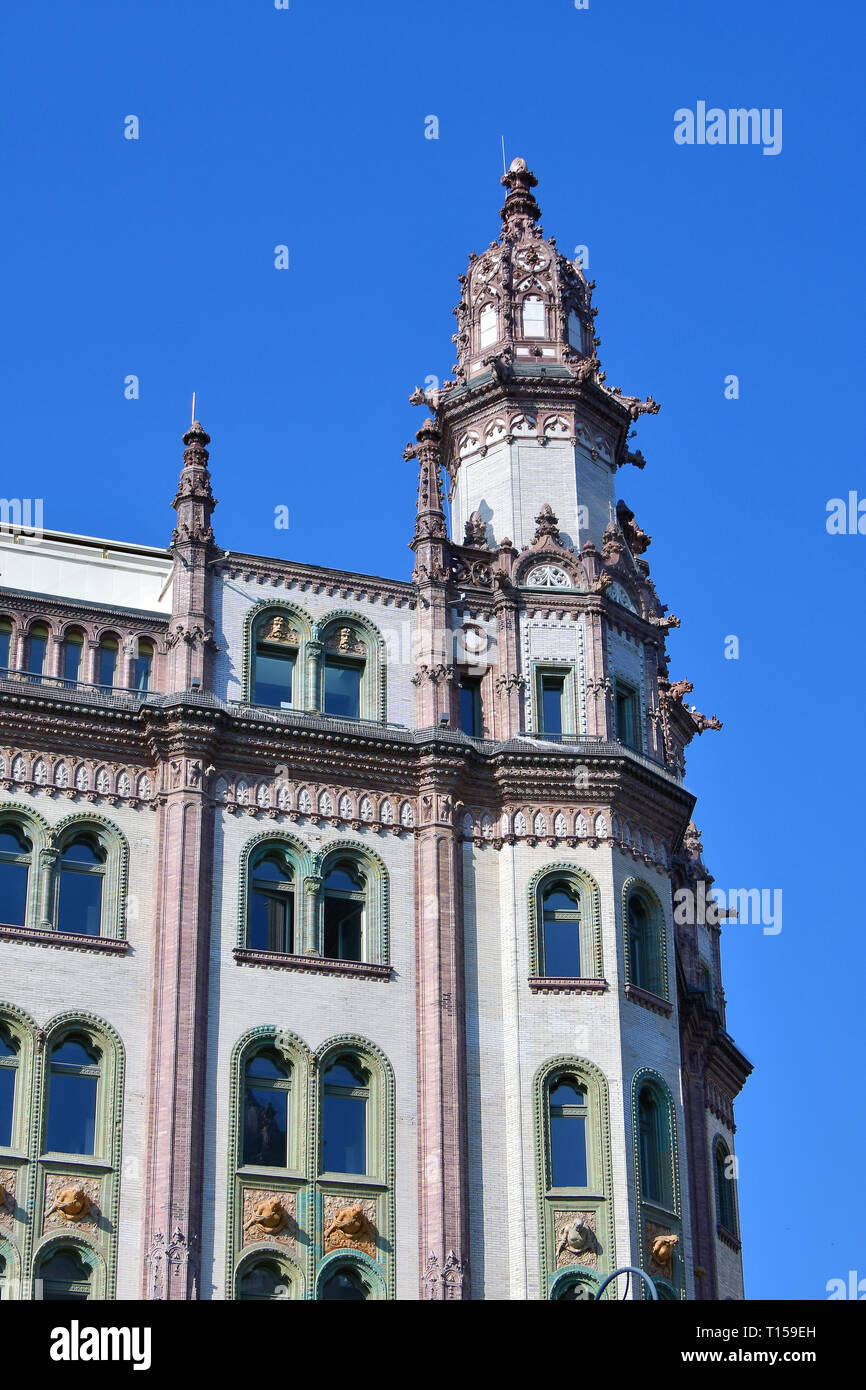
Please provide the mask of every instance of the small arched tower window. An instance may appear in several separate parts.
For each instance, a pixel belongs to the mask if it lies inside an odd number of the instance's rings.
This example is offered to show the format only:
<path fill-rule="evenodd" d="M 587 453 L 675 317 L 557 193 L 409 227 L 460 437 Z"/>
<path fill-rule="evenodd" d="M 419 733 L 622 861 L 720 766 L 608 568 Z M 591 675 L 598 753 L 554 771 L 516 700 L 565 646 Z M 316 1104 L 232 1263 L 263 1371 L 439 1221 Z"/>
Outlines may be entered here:
<path fill-rule="evenodd" d="M 105 636 L 100 640 L 98 655 L 98 684 L 104 687 L 113 687 L 116 681 L 119 643 L 115 636 Z"/>
<path fill-rule="evenodd" d="M 301 636 L 285 612 L 270 612 L 256 621 L 253 637 L 254 656 L 253 703 L 276 708 L 292 708 L 296 703 L 296 669 Z"/>
<path fill-rule="evenodd" d="M 66 683 L 73 685 L 81 679 L 81 672 L 84 636 L 82 630 L 73 628 L 66 631 L 63 643 L 63 678 Z"/>
<path fill-rule="evenodd" d="M 631 891 L 628 896 L 626 911 L 627 945 L 627 983 L 667 999 L 666 962 L 664 943 L 665 926 L 662 912 L 656 903 L 639 891 Z"/>
<path fill-rule="evenodd" d="M 250 865 L 247 944 L 251 949 L 287 953 L 291 954 L 294 948 L 295 909 L 295 873 L 290 859 L 283 846 L 269 845 L 258 850 Z"/>
<path fill-rule="evenodd" d="M 498 333 L 497 311 L 493 304 L 487 304 L 482 309 L 479 316 L 479 348 L 484 348 L 493 344 L 497 341 Z"/>
<path fill-rule="evenodd" d="M 53 1048 L 51 1053 L 45 1147 L 47 1151 L 68 1154 L 95 1155 L 98 1096 L 101 1071 L 101 1057 L 86 1038 L 73 1035 L 67 1037 Z"/>
<path fill-rule="evenodd" d="M 641 1088 L 638 1099 L 638 1146 L 640 1166 L 641 1195 L 643 1200 L 669 1210 L 673 1209 L 673 1198 L 671 1168 L 672 1149 L 668 1108 L 663 1104 L 653 1087 L 646 1085 Z"/>
<path fill-rule="evenodd" d="M 735 1193 L 734 1161 L 726 1144 L 720 1138 L 716 1143 L 713 1151 L 717 1224 L 731 1235 L 737 1236 L 737 1223 Z"/>
<path fill-rule="evenodd" d="M 367 1127 L 369 1096 L 369 1075 L 356 1057 L 342 1055 L 324 1072 L 322 1115 L 322 1167 L 325 1172 L 362 1175 L 367 1172 Z"/>
<path fill-rule="evenodd" d="M 0 1147 L 11 1147 L 13 1140 L 15 1113 L 16 1084 L 19 1065 L 19 1056 L 17 1042 L 0 1023 Z"/>
<path fill-rule="evenodd" d="M 539 296 L 529 295 L 523 300 L 522 311 L 522 334 L 524 338 L 546 338 L 546 314 L 544 302 Z"/>
<path fill-rule="evenodd" d="M 44 674 L 49 634 L 48 627 L 44 624 L 35 624 L 30 630 L 28 645 L 28 671 L 32 676 L 40 677 Z"/>
<path fill-rule="evenodd" d="M 243 1163 L 249 1165 L 285 1168 L 287 1164 L 289 1103 L 291 1084 L 291 1069 L 273 1049 L 262 1049 L 247 1062 L 245 1075 Z"/>
<path fill-rule="evenodd" d="M 336 863 L 323 880 L 323 955 L 328 958 L 352 961 L 363 961 L 365 957 L 365 924 L 367 900 L 367 879 L 359 865 L 350 859 Z"/>
<path fill-rule="evenodd" d="M 575 1078 L 565 1076 L 559 1078 L 551 1087 L 549 1094 L 550 1149 L 553 1187 L 569 1189 L 588 1187 L 587 1136 L 588 1107 L 586 1090 Z"/>
<path fill-rule="evenodd" d="M 5 925 L 23 926 L 26 922 L 29 878 L 32 855 L 32 844 L 20 827 L 12 822 L 0 823 L 0 916 Z"/>
<path fill-rule="evenodd" d="M 546 976 L 565 977 L 582 977 L 581 948 L 581 914 L 577 890 L 569 882 L 559 881 L 549 886 L 542 896 L 542 917 L 543 921 L 541 973 Z"/>
<path fill-rule="evenodd" d="M 140 638 L 138 642 L 135 670 L 135 690 L 140 693 L 145 693 L 151 689 L 152 673 L 154 653 L 154 646 L 152 640 L 145 638 Z"/>
<path fill-rule="evenodd" d="M 57 894 L 55 920 L 58 931 L 98 937 L 101 932 L 103 900 L 107 855 L 105 849 L 92 834 L 82 832 L 69 841 L 61 851 L 57 881 Z"/>

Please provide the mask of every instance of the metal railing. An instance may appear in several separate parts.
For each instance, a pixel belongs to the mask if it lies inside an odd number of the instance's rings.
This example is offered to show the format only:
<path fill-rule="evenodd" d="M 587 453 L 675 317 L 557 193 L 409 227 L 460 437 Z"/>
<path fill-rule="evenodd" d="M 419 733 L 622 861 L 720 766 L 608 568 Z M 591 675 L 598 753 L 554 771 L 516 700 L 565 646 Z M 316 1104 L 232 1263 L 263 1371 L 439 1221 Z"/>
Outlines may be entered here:
<path fill-rule="evenodd" d="M 42 686 L 51 689 L 101 696 L 121 696 L 140 702 L 160 697 L 160 693 L 149 689 L 142 690 L 136 687 L 126 687 L 86 682 L 61 676 L 56 676 L 41 672 L 32 672 L 16 668 L 0 667 L 0 680 L 18 684 Z"/>

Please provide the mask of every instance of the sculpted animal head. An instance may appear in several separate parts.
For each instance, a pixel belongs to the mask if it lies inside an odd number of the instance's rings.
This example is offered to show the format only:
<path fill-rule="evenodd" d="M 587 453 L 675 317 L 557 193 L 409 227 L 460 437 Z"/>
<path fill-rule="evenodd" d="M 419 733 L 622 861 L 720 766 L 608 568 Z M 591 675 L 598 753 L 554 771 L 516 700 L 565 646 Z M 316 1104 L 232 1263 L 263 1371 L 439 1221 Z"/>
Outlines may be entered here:
<path fill-rule="evenodd" d="M 653 1239 L 651 1248 L 653 1260 L 661 1267 L 670 1271 L 674 1249 L 679 1242 L 679 1236 L 668 1233 L 657 1236 Z"/>

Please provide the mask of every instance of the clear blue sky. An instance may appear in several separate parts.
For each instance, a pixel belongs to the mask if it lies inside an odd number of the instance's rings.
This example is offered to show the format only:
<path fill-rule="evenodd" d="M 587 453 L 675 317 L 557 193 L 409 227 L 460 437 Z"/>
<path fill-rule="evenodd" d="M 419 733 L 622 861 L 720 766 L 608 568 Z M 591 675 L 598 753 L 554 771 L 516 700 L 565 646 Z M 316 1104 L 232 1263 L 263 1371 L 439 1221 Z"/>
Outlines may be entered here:
<path fill-rule="evenodd" d="M 648 555 L 660 594 L 684 624 L 671 638 L 672 676 L 692 678 L 697 707 L 723 717 L 725 730 L 694 741 L 688 766 L 709 862 L 720 886 L 783 889 L 783 932 L 731 927 L 723 946 L 731 1032 L 757 1067 L 737 1108 L 748 1295 L 820 1300 L 828 1278 L 865 1273 L 862 895 L 854 868 L 862 854 L 865 537 L 826 534 L 826 500 L 866 486 L 859 427 L 864 372 L 862 4 L 593 0 L 583 13 L 569 0 L 440 0 L 435 4 L 297 0 L 283 13 L 270 0 L 43 3 L 7 10 L 0 72 L 3 184 L 2 495 L 44 497 L 46 527 L 166 545 L 192 389 L 212 441 L 217 540 L 236 548 L 408 578 L 415 474 L 400 452 L 422 417 L 405 399 L 423 377 L 449 373 L 458 275 L 498 232 L 500 137 L 538 173 L 544 228 L 565 248 L 588 244 L 607 380 L 663 406 L 638 428 L 647 471 L 622 470 L 618 488 L 655 540 Z M 773 158 L 752 147 L 675 146 L 673 112 L 697 104 L 783 108 L 783 152 Z M 275 271 L 273 247 L 290 246 L 290 270 Z M 740 400 L 723 399 L 726 374 L 739 375 Z M 290 506 L 291 530 L 273 529 L 277 505 Z M 740 637 L 740 660 L 723 659 L 726 635 Z M 140 377 L 140 400 L 123 399 L 127 374 Z M 128 114 L 140 117 L 140 140 L 122 138 Z M 439 117 L 439 140 L 424 139 L 425 116 Z"/>

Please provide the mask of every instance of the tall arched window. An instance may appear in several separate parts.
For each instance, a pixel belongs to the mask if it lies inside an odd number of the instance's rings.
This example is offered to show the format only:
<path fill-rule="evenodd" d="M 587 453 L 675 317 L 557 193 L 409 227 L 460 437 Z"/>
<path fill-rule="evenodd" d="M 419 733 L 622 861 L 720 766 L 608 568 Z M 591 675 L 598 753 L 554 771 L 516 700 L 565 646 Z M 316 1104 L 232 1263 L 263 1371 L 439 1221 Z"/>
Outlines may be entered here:
<path fill-rule="evenodd" d="M 672 1151 L 668 1107 L 652 1086 L 644 1085 L 638 1094 L 638 1147 L 640 1167 L 641 1200 L 669 1210 L 673 1209 L 674 1200 L 672 1186 Z"/>
<path fill-rule="evenodd" d="M 45 1137 L 45 1149 L 50 1152 L 70 1154 L 91 1155 L 95 1153 L 97 1111 L 101 1070 L 101 1055 L 86 1036 L 69 1035 L 53 1048 L 50 1059 L 47 1118 Z"/>
<path fill-rule="evenodd" d="M 80 833 L 66 843 L 61 852 L 57 877 L 55 924 L 58 931 L 91 936 L 100 936 L 107 854 L 105 849 L 92 834 Z"/>
<path fill-rule="evenodd" d="M 37 1267 L 37 1278 L 42 1281 L 42 1300 L 47 1301 L 87 1301 L 93 1297 L 92 1285 L 93 1269 L 83 1258 L 78 1249 L 73 1246 L 52 1247 L 47 1257 L 40 1261 Z"/>
<path fill-rule="evenodd" d="M 322 952 L 324 956 L 333 959 L 360 961 L 365 960 L 365 925 L 367 894 L 367 879 L 358 864 L 350 859 L 337 862 L 323 880 L 323 923 Z"/>
<path fill-rule="evenodd" d="M 238 1298 L 243 1301 L 281 1301 L 290 1298 L 290 1285 L 285 1272 L 276 1259 L 269 1257 L 262 1257 L 246 1263 L 238 1280 Z"/>
<path fill-rule="evenodd" d="M 542 932 L 541 973 L 546 976 L 561 977 L 581 977 L 581 920 L 579 900 L 577 890 L 565 880 L 550 885 L 542 895 Z"/>
<path fill-rule="evenodd" d="M 11 1147 L 13 1141 L 15 1110 L 16 1085 L 19 1068 L 19 1053 L 17 1043 L 10 1033 L 0 1023 L 0 1147 Z"/>
<path fill-rule="evenodd" d="M 660 905 L 648 891 L 632 888 L 627 884 L 625 890 L 626 944 L 626 982 L 663 998 L 668 998 L 664 917 Z"/>
<path fill-rule="evenodd" d="M 362 687 L 366 664 L 366 650 L 363 642 L 350 626 L 336 628 L 325 640 L 323 684 L 323 713 L 339 717 L 357 719 L 361 717 Z"/>
<path fill-rule="evenodd" d="M 27 670 L 32 676 L 39 677 L 44 673 L 49 635 L 48 627 L 44 624 L 35 624 L 30 630 L 28 641 L 28 659 Z"/>
<path fill-rule="evenodd" d="M 296 697 L 295 683 L 300 673 L 296 671 L 300 639 L 300 635 L 288 615 L 282 612 L 263 615 L 256 623 L 253 634 L 254 656 L 253 699 L 255 704 L 278 708 L 290 708 L 301 703 Z"/>
<path fill-rule="evenodd" d="M 482 309 L 479 316 L 479 348 L 483 348 L 493 344 L 497 341 L 498 331 L 497 312 L 494 304 L 487 304 Z"/>
<path fill-rule="evenodd" d="M 151 689 L 152 670 L 154 654 L 153 642 L 146 638 L 140 638 L 138 642 L 135 669 L 135 688 L 138 693 L 145 693 Z"/>
<path fill-rule="evenodd" d="M 81 678 L 84 633 L 78 629 L 68 629 L 64 637 L 63 648 L 63 674 L 64 680 L 72 684 L 78 682 Z"/>
<path fill-rule="evenodd" d="M 245 1076 L 244 1113 L 243 1162 L 249 1165 L 286 1168 L 288 1164 L 288 1126 L 291 1070 L 275 1050 L 263 1049 L 254 1055 L 246 1065 Z"/>
<path fill-rule="evenodd" d="M 10 663 L 12 630 L 12 624 L 8 619 L 4 618 L 0 620 L 0 672 L 4 672 L 9 669 Z"/>
<path fill-rule="evenodd" d="M 247 944 L 250 949 L 290 953 L 295 950 L 295 876 L 293 866 L 285 850 L 281 846 L 267 845 L 257 851 L 251 862 L 249 870 L 249 894 Z"/>
<path fill-rule="evenodd" d="M 522 311 L 522 332 L 524 338 L 542 338 L 546 336 L 546 315 L 543 300 L 537 296 L 528 296 L 523 300 Z"/>
<path fill-rule="evenodd" d="M 8 822 L 0 824 L 0 920 L 6 925 L 25 926 L 28 893 L 29 877 L 32 855 L 32 843 L 16 823 Z"/>
<path fill-rule="evenodd" d="M 588 1184 L 587 1141 L 588 1107 L 586 1089 L 572 1077 L 560 1077 L 549 1092 L 549 1113 L 552 1183 L 555 1188 L 585 1188 Z"/>
<path fill-rule="evenodd" d="M 97 684 L 106 687 L 113 687 L 116 681 L 118 653 L 119 647 L 118 640 L 112 636 L 106 636 L 100 641 L 98 653 Z"/>
<path fill-rule="evenodd" d="M 738 1234 L 732 1157 L 727 1146 L 721 1139 L 717 1139 L 713 1151 L 717 1224 L 734 1237 Z"/>
<path fill-rule="evenodd" d="M 367 1170 L 367 1128 L 369 1093 L 369 1075 L 358 1059 L 350 1055 L 340 1056 L 325 1072 L 323 1079 L 322 1126 L 322 1170 L 327 1172 L 364 1175 Z"/>

